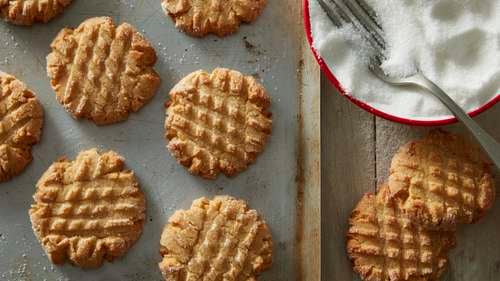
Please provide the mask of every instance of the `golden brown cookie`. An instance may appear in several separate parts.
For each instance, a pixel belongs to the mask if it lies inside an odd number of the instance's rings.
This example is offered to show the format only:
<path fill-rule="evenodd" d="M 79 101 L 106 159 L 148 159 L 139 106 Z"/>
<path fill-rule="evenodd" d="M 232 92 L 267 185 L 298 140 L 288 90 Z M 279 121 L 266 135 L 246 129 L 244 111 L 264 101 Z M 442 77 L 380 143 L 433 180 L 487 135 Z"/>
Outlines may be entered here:
<path fill-rule="evenodd" d="M 31 147 L 35 144 L 39 142 L 43 123 L 43 110 L 34 93 L 27 88 L 25 84 L 8 74 L 0 72 L 0 182 L 8 180 L 22 172 L 25 168 L 32 160 Z"/>
<path fill-rule="evenodd" d="M 351 215 L 347 237 L 347 251 L 356 272 L 360 274 L 362 280 L 377 281 L 436 281 L 446 268 L 448 250 L 455 246 L 455 239 L 454 232 L 430 231 L 424 229 L 403 215 L 397 204 L 389 199 L 387 185 L 383 185 L 377 195 L 366 193 L 353 211 Z"/>
<path fill-rule="evenodd" d="M 266 223 L 255 210 L 249 210 L 246 202 L 227 196 L 218 196 L 211 200 L 203 198 L 194 201 L 190 209 L 175 212 L 162 232 L 160 253 L 163 258 L 159 265 L 161 271 L 165 279 L 169 281 L 226 280 L 257 280 L 257 276 L 272 265 L 272 240 L 270 231 Z"/>
<path fill-rule="evenodd" d="M 211 33 L 222 37 L 237 31 L 241 23 L 249 23 L 253 21 L 260 15 L 266 4 L 267 0 L 161 0 L 163 9 L 173 20 L 177 28 L 191 35 L 201 37 Z"/>
<path fill-rule="evenodd" d="M 70 4 L 72 0 L 0 0 L 0 16 L 7 21 L 19 25 L 31 25 L 36 22 L 46 23 L 62 12 L 66 6 Z"/>
<path fill-rule="evenodd" d="M 400 201 L 401 207 L 407 215 L 427 228 L 452 228 L 458 223 L 472 223 L 480 219 L 493 204 L 495 193 L 494 183 L 490 170 L 490 165 L 477 146 L 473 145 L 463 138 L 440 130 L 436 130 L 429 133 L 425 138 L 411 142 L 401 147 L 392 160 L 390 171 L 389 186 L 393 197 Z"/>
<path fill-rule="evenodd" d="M 209 179 L 213 179 L 221 172 L 228 176 L 232 176 L 244 170 L 250 164 L 254 162 L 257 156 L 263 149 L 272 127 L 271 115 L 268 111 L 270 99 L 265 90 L 254 78 L 229 69 L 217 68 L 211 74 L 201 70 L 190 74 L 179 82 L 170 92 L 171 99 L 167 108 L 167 116 L 165 126 L 165 135 L 169 142 L 167 147 L 180 163 L 189 169 L 190 173 Z"/>
<path fill-rule="evenodd" d="M 47 70 L 58 101 L 76 118 L 87 118 L 100 125 L 113 123 L 125 120 L 131 112 L 136 112 L 153 97 L 160 84 L 160 78 L 153 68 L 156 61 L 156 53 L 148 41 L 129 24 L 124 23 L 116 27 L 111 18 L 107 17 L 99 17 L 86 20 L 76 29 L 65 28 L 57 36 L 51 44 L 52 51 L 47 58 Z"/>
<path fill-rule="evenodd" d="M 51 261 L 56 264 L 61 264 L 68 260 L 75 265 L 82 267 L 100 267 L 104 260 L 111 262 L 124 255 L 127 251 L 138 239 L 142 232 L 145 216 L 145 198 L 132 171 L 124 169 L 124 158 L 112 151 L 100 153 L 95 149 L 80 152 L 75 161 L 70 161 L 63 158 L 51 165 L 38 182 L 34 196 L 35 203 L 31 207 L 29 212 L 34 232 Z"/>

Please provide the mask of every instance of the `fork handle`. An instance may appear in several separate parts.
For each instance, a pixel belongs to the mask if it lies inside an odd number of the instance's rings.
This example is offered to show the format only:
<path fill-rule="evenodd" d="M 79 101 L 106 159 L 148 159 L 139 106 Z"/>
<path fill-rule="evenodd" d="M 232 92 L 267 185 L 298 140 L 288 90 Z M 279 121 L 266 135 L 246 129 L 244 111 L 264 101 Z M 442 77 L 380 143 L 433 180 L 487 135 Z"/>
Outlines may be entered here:
<path fill-rule="evenodd" d="M 455 102 L 438 86 L 421 73 L 419 73 L 412 78 L 415 79 L 414 84 L 417 84 L 429 91 L 435 96 L 453 113 L 456 118 L 460 120 L 475 137 L 483 148 L 487 153 L 497 168 L 500 168 L 500 144 L 484 130 Z"/>

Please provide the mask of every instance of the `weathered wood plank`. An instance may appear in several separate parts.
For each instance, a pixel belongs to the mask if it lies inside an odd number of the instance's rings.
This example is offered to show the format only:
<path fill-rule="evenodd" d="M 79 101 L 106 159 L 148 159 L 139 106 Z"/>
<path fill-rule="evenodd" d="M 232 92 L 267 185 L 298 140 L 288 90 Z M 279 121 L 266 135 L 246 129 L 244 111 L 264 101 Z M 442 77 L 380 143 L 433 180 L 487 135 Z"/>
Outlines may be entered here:
<path fill-rule="evenodd" d="M 497 238 L 500 237 L 500 223 L 497 221 L 500 216 L 500 200 L 497 200 L 496 205 L 485 218 L 476 225 L 459 227 L 458 232 L 458 246 L 450 253 L 451 265 L 443 280 L 463 281 L 478 280 L 491 281 L 500 279 L 500 243 Z M 376 130 L 377 182 L 381 183 L 387 179 L 388 171 L 391 159 L 396 150 L 403 144 L 426 133 L 431 128 L 413 127 L 399 124 L 378 118 L 376 120 Z M 500 127 L 498 123 L 500 120 L 500 107 L 498 105 L 479 116 L 476 119 L 481 125 L 498 140 L 500 140 Z M 444 129 L 466 135 L 470 135 L 460 123 L 454 125 L 442 127 Z M 497 169 L 495 169 L 497 187 L 500 186 L 499 174 Z"/>
<path fill-rule="evenodd" d="M 351 280 L 356 277 L 352 271 L 350 263 L 346 256 L 345 241 L 345 235 L 347 231 L 347 221 L 352 209 L 364 193 L 375 189 L 375 174 L 374 117 L 368 113 L 360 109 L 341 96 L 337 92 L 323 75 L 322 80 L 321 128 L 322 150 L 321 168 L 322 172 L 322 192 L 321 197 L 322 205 L 322 280 Z"/>
<path fill-rule="evenodd" d="M 299 273 L 301 275 L 298 280 L 309 281 L 321 281 L 321 257 L 319 253 L 321 252 L 321 172 L 320 168 L 321 150 L 320 128 L 321 124 L 320 115 L 320 103 L 321 99 L 320 86 L 320 72 L 317 64 L 305 41 L 304 40 L 302 65 L 299 66 L 302 83 L 302 92 L 300 106 L 301 115 L 299 119 L 301 126 L 299 126 L 300 142 L 297 161 L 301 161 L 298 175 L 296 180 L 301 193 L 298 204 L 302 204 L 302 220 L 300 224 L 302 226 L 301 233 L 297 235 L 299 237 L 302 247 L 301 269 Z"/>

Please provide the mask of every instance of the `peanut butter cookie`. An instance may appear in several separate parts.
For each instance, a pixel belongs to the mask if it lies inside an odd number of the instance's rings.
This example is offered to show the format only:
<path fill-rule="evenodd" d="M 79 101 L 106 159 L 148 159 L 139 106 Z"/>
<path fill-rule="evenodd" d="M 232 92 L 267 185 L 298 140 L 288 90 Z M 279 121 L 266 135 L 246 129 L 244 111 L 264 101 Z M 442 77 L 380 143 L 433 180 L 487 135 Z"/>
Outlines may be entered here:
<path fill-rule="evenodd" d="M 22 172 L 25 168 L 32 160 L 31 148 L 35 144 L 39 142 L 43 124 L 43 110 L 34 93 L 27 88 L 25 84 L 8 74 L 0 72 L 0 182 L 8 180 Z"/>
<path fill-rule="evenodd" d="M 211 33 L 222 37 L 237 31 L 241 23 L 249 23 L 253 21 L 260 15 L 266 4 L 267 0 L 162 0 L 162 6 L 164 10 L 173 20 L 177 28 L 191 35 L 201 37 Z"/>
<path fill-rule="evenodd" d="M 165 125 L 165 136 L 169 141 L 167 147 L 180 163 L 189 169 L 190 173 L 209 179 L 215 178 L 221 171 L 227 176 L 233 176 L 242 171 L 250 164 L 254 162 L 257 156 L 263 149 L 272 127 L 271 115 L 267 110 L 270 104 L 270 99 L 265 90 L 254 78 L 229 69 L 217 68 L 211 74 L 201 70 L 190 74 L 179 82 L 170 92 L 171 99 L 166 110 L 167 114 Z"/>
<path fill-rule="evenodd" d="M 37 184 L 36 191 L 34 198 L 35 202 L 29 212 L 34 232 L 51 261 L 56 264 L 61 264 L 68 260 L 75 265 L 82 267 L 99 267 L 106 260 L 110 262 L 124 255 L 141 235 L 145 218 L 145 198 L 132 171 L 124 170 L 124 159 L 114 152 L 99 153 L 96 149 L 80 152 L 75 161 L 63 159 L 57 161 L 45 172 Z"/>
<path fill-rule="evenodd" d="M 0 0 L 0 16 L 7 21 L 19 25 L 31 25 L 36 22 L 46 23 L 62 12 L 66 6 L 70 4 L 73 0 Z"/>
<path fill-rule="evenodd" d="M 160 252 L 163 258 L 159 265 L 161 271 L 165 279 L 169 281 L 225 280 L 229 281 L 236 280 L 257 280 L 257 276 L 272 265 L 272 238 L 267 225 L 255 210 L 249 210 L 246 202 L 227 196 L 218 196 L 211 200 L 203 198 L 194 201 L 190 209 L 175 212 L 169 220 L 163 231 L 160 242 L 161 246 Z"/>
<path fill-rule="evenodd" d="M 462 137 L 442 131 L 438 130 L 429 133 L 425 138 L 411 142 L 403 146 L 394 157 L 391 164 L 389 182 L 392 197 L 396 198 L 400 203 L 403 210 L 407 215 L 427 228 L 452 228 L 459 223 L 473 223 L 480 219 L 493 204 L 495 196 L 494 182 L 490 170 L 490 165 L 478 147 L 472 144 Z"/>
<path fill-rule="evenodd" d="M 86 118 L 93 121 L 99 125 L 109 124 L 125 120 L 131 112 L 136 112 L 153 97 L 160 84 L 160 78 L 153 68 L 156 61 L 156 53 L 148 41 L 129 24 L 124 23 L 116 27 L 111 18 L 107 17 L 99 17 L 86 20 L 76 29 L 65 28 L 57 36 L 51 44 L 52 51 L 47 58 L 47 70 L 58 101 L 76 118 Z"/>
<path fill-rule="evenodd" d="M 455 245 L 455 239 L 454 232 L 448 231 L 432 231 L 426 230 L 403 215 L 397 204 L 389 198 L 387 185 L 383 185 L 376 195 L 368 193 L 364 196 L 352 212 L 349 222 L 349 228 L 347 236 L 347 248 L 348 254 L 354 265 L 354 270 L 360 274 L 362 280 L 377 281 L 437 281 L 445 269 L 448 262 L 447 251 Z"/>

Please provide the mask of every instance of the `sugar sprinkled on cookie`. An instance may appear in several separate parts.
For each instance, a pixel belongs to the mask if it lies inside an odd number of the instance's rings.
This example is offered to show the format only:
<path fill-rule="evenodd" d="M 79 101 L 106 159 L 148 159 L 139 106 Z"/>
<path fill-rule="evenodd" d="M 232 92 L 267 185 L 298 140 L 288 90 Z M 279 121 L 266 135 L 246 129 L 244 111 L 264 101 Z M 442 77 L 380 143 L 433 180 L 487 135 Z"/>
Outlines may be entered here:
<path fill-rule="evenodd" d="M 254 162 L 258 154 L 263 150 L 272 127 L 271 115 L 268 110 L 270 99 L 265 89 L 252 76 L 246 76 L 236 71 L 217 67 L 211 74 L 202 70 L 191 73 L 180 81 L 171 91 L 166 113 L 165 136 L 168 141 L 168 149 L 181 164 L 188 168 L 191 173 L 209 179 L 213 179 L 221 172 L 228 176 L 233 176 L 246 169 L 248 165 Z"/>
<path fill-rule="evenodd" d="M 162 260 L 159 264 L 160 269 L 165 279 L 169 281 L 206 280 L 256 280 L 260 273 L 270 268 L 272 261 L 272 252 L 273 245 L 270 231 L 266 223 L 255 210 L 249 209 L 245 201 L 226 196 L 218 196 L 211 200 L 203 198 L 194 201 L 190 209 L 176 211 L 170 218 L 162 233 L 160 240 Z"/>
<path fill-rule="evenodd" d="M 427 136 L 419 140 L 412 141 L 402 147 L 393 158 L 390 169 L 389 186 L 392 196 L 396 198 L 406 214 L 428 228 L 454 228 L 456 224 L 464 223 L 466 224 L 473 223 L 480 219 L 493 204 L 495 196 L 494 183 L 490 169 L 490 164 L 480 149 L 461 136 L 438 130 L 430 132 Z"/>
<path fill-rule="evenodd" d="M 267 0 L 204 0 L 200 1 L 196 0 L 162 0 L 161 4 L 164 10 L 173 20 L 177 28 L 191 35 L 200 37 L 211 33 L 222 37 L 231 34 L 238 30 L 239 26 L 242 22 L 247 23 L 254 21 L 260 15 L 266 4 Z"/>
<path fill-rule="evenodd" d="M 448 262 L 448 252 L 455 244 L 455 235 L 453 231 L 429 231 L 404 216 L 398 205 L 390 199 L 388 187 L 385 183 L 376 194 L 366 193 L 352 212 L 349 222 L 349 228 L 347 236 L 347 251 L 356 272 L 360 274 L 362 280 L 379 281 L 437 281 L 444 271 Z"/>
<path fill-rule="evenodd" d="M 47 56 L 47 71 L 57 99 L 74 118 L 85 118 L 93 121 L 100 126 L 126 120 L 130 112 L 136 112 L 153 97 L 160 84 L 160 78 L 153 68 L 156 62 L 156 54 L 154 49 L 146 39 L 132 26 L 126 23 L 116 26 L 110 17 L 89 18 L 76 29 L 64 28 L 51 43 L 52 52 Z"/>
<path fill-rule="evenodd" d="M 29 212 L 33 229 L 37 237 L 49 258 L 54 264 L 61 264 L 68 260 L 73 264 L 80 267 L 89 268 L 101 266 L 104 260 L 111 262 L 125 254 L 141 235 L 145 218 L 145 199 L 133 172 L 124 168 L 124 158 L 112 151 L 101 153 L 94 149 L 80 152 L 75 161 L 62 158 L 51 165 L 38 182 L 34 196 L 35 201 Z"/>
<path fill-rule="evenodd" d="M 0 17 L 9 22 L 19 25 L 31 25 L 36 22 L 46 23 L 61 13 L 73 0 L 0 0 Z"/>
<path fill-rule="evenodd" d="M 22 172 L 25 168 L 32 160 L 31 147 L 40 141 L 41 133 L 43 125 L 43 109 L 33 92 L 28 89 L 25 84 L 14 77 L 0 71 L 0 182 L 8 180 Z"/>

